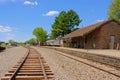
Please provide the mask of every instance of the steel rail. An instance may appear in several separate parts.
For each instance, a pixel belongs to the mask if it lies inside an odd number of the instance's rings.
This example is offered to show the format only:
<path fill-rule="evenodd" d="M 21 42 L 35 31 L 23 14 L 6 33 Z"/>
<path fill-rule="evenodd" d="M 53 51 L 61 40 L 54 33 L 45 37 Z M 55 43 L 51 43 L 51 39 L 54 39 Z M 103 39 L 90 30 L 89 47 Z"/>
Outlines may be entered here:
<path fill-rule="evenodd" d="M 103 69 L 90 64 L 91 64 L 81 61 L 75 58 L 69 56 L 67 56 L 71 54 L 67 54 L 67 55 L 65 55 L 66 53 L 64 53 L 62 52 L 62 53 L 56 52 L 61 55 L 82 63 L 88 65 L 89 66 L 98 69 L 105 72 L 111 74 L 117 77 L 120 78 L 120 75 L 117 75 L 118 74 L 113 73 Z M 71 55 L 71 56 L 74 56 L 74 55 Z M 63 54 L 62 54 L 63 53 Z"/>
<path fill-rule="evenodd" d="M 39 62 L 41 66 L 43 73 L 44 79 L 47 80 L 48 80 L 47 75 L 45 71 L 45 69 L 40 56 L 39 57 Z"/>
<path fill-rule="evenodd" d="M 15 78 L 18 72 L 21 68 L 25 62 L 29 55 L 30 51 L 30 50 L 29 48 L 28 52 L 23 61 L 18 67 L 12 75 L 10 79 L 8 80 L 15 80 Z"/>

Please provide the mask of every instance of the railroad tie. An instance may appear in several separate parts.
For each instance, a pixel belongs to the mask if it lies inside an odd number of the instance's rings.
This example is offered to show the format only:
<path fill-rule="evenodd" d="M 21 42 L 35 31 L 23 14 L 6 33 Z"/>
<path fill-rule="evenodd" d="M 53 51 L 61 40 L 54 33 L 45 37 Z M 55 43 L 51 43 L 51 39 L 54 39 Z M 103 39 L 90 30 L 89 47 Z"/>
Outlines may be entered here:
<path fill-rule="evenodd" d="M 29 48 L 28 52 L 27 53 L 24 57 L 22 57 L 20 61 L 7 72 L 9 73 L 6 73 L 4 77 L 3 76 L 1 80 L 54 80 L 54 75 L 51 70 L 50 68 L 43 57 L 34 49 L 33 48 Z"/>

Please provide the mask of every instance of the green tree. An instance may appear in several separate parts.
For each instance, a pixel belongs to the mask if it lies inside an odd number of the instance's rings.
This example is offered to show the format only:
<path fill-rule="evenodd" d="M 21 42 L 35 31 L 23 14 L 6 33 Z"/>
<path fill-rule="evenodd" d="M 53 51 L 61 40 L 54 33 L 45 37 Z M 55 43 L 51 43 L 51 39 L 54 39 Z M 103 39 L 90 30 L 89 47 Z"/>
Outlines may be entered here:
<path fill-rule="evenodd" d="M 114 0 L 110 6 L 109 9 L 108 13 L 109 17 L 107 18 L 111 19 L 114 19 L 119 22 L 120 22 L 120 0 Z"/>
<path fill-rule="evenodd" d="M 58 15 L 59 16 L 55 18 L 55 21 L 52 25 L 52 35 L 51 33 L 52 36 L 50 37 L 54 38 L 58 37 L 63 36 L 75 30 L 75 26 L 78 26 L 79 24 L 82 20 L 80 20 L 78 15 L 75 11 L 71 10 L 67 11 L 69 12 L 63 11 Z"/>
<path fill-rule="evenodd" d="M 24 43 L 26 44 L 31 44 L 32 45 L 37 43 L 35 38 L 33 38 L 29 39 L 29 40 Z"/>
<path fill-rule="evenodd" d="M 35 35 L 38 41 L 38 42 L 42 42 L 46 41 L 47 37 L 47 33 L 42 27 L 38 27 L 33 30 L 33 35 Z"/>
<path fill-rule="evenodd" d="M 17 42 L 13 40 L 9 40 L 9 44 L 12 45 L 17 45 Z"/>

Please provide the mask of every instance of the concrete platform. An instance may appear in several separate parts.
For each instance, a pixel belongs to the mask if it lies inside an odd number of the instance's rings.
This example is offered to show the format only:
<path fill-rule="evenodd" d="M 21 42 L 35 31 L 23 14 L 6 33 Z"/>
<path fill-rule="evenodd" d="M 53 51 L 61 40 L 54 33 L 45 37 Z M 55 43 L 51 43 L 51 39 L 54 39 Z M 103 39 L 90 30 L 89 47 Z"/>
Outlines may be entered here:
<path fill-rule="evenodd" d="M 63 49 L 76 51 L 88 53 L 93 54 L 101 55 L 113 57 L 118 58 L 120 59 L 120 50 L 106 49 L 80 49 L 74 48 L 60 47 L 55 47 L 53 48 L 58 48 Z"/>

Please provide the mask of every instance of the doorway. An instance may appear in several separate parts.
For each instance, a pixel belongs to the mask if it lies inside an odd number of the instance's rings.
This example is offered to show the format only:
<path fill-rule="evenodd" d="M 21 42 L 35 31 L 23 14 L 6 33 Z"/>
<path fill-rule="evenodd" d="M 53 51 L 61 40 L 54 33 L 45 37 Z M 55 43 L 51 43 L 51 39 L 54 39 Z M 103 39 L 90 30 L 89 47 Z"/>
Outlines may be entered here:
<path fill-rule="evenodd" d="M 110 49 L 114 49 L 115 40 L 115 36 L 110 36 Z"/>

